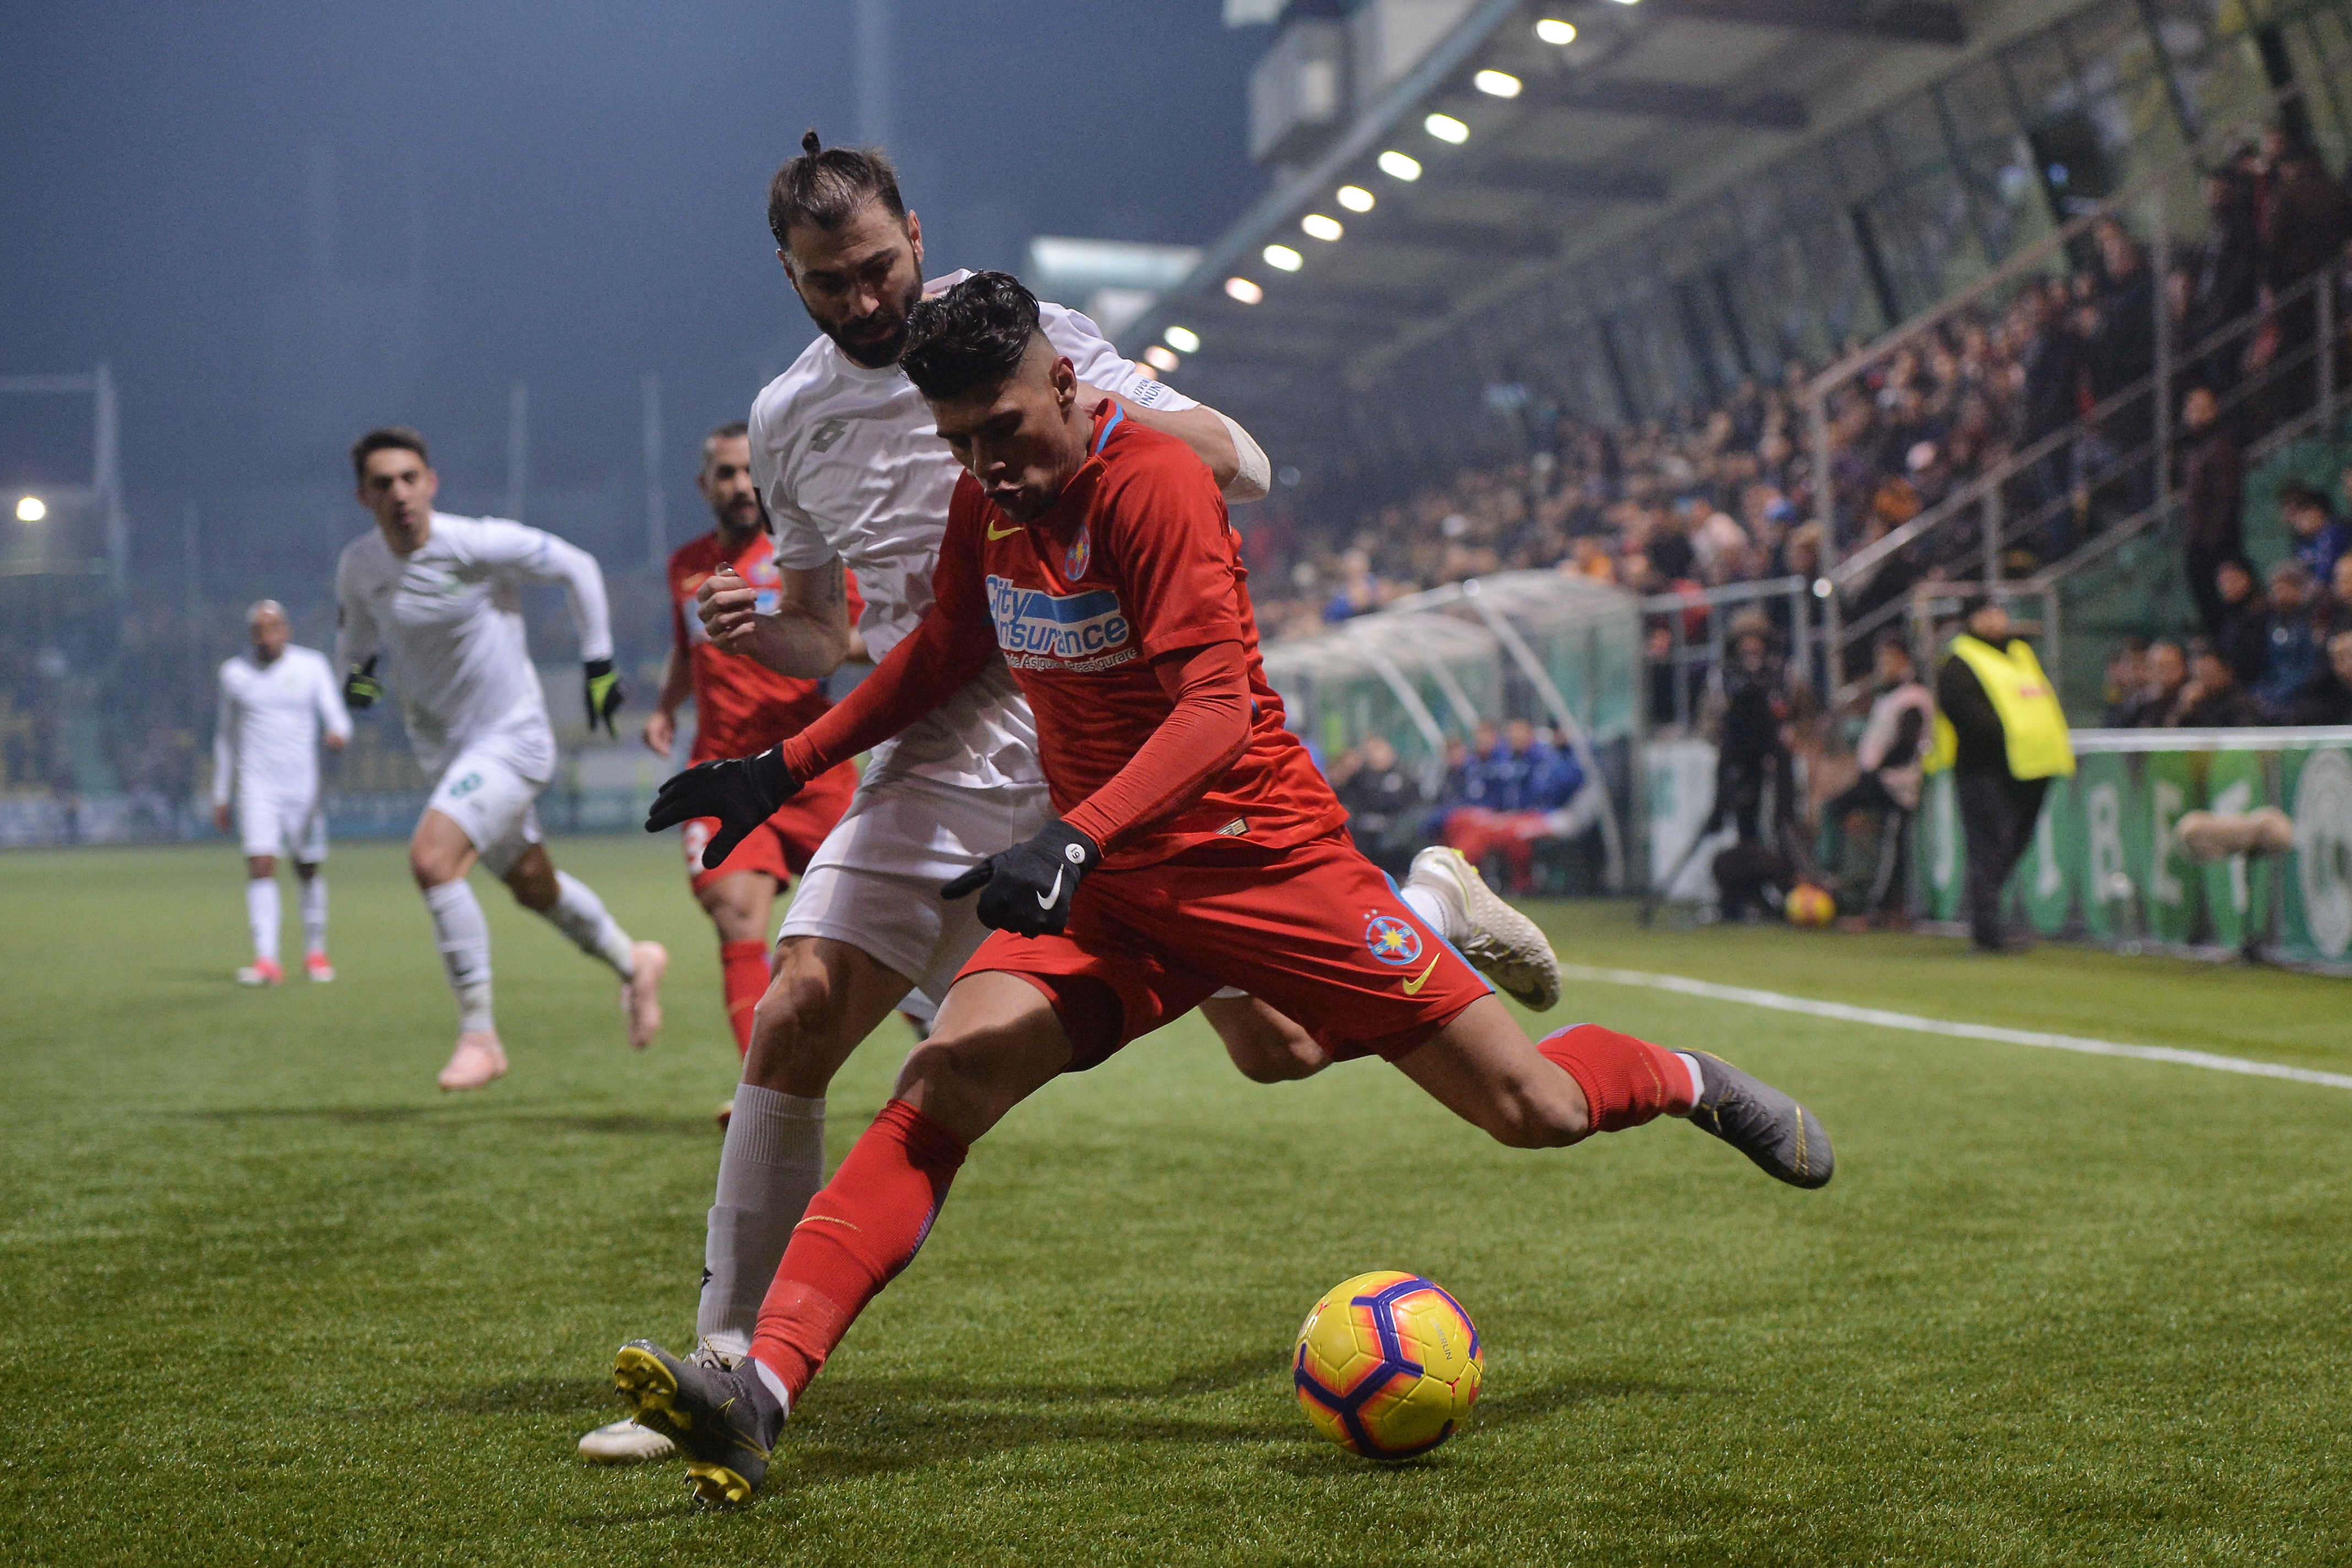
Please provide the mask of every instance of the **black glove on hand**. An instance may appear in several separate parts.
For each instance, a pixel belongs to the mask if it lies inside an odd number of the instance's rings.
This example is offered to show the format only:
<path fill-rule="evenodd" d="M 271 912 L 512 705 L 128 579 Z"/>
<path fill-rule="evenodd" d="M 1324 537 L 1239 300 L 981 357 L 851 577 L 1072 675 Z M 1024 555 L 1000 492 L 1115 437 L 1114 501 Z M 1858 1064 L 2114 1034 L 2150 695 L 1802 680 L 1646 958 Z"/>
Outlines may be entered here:
<path fill-rule="evenodd" d="M 647 832 L 658 831 L 696 819 L 716 817 L 721 824 L 702 852 L 703 869 L 716 870 L 740 841 L 802 789 L 786 768 L 779 747 L 748 758 L 718 760 L 701 764 L 669 778 L 660 788 L 645 823 Z"/>
<path fill-rule="evenodd" d="M 609 735 L 618 736 L 614 718 L 625 697 L 611 658 L 585 661 L 584 671 L 586 708 L 589 732 L 593 735 L 601 722 Z"/>
<path fill-rule="evenodd" d="M 347 674 L 342 695 L 347 708 L 355 711 L 363 711 L 373 706 L 383 695 L 383 684 L 373 675 L 380 655 L 370 657 L 363 664 L 354 667 Z"/>
<path fill-rule="evenodd" d="M 940 889 L 942 897 L 956 899 L 981 889 L 977 913 L 982 925 L 1026 936 L 1060 933 L 1066 925 L 1076 889 L 1085 874 L 1101 862 L 1102 851 L 1087 835 L 1057 821 L 1024 842 L 988 858 Z"/>

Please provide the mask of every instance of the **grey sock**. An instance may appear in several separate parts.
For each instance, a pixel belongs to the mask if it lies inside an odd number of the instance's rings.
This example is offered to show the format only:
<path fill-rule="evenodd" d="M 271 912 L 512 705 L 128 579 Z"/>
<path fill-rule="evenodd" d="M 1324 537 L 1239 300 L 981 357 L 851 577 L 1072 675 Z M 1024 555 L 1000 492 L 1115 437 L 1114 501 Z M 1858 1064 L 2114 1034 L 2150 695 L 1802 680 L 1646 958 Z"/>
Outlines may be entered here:
<path fill-rule="evenodd" d="M 738 1357 L 747 1354 L 760 1309 L 793 1232 L 824 1178 L 824 1100 L 793 1096 L 747 1083 L 738 1086 L 722 1150 L 715 1197 L 707 1223 L 705 1273 L 696 1332 L 723 1354 Z"/>

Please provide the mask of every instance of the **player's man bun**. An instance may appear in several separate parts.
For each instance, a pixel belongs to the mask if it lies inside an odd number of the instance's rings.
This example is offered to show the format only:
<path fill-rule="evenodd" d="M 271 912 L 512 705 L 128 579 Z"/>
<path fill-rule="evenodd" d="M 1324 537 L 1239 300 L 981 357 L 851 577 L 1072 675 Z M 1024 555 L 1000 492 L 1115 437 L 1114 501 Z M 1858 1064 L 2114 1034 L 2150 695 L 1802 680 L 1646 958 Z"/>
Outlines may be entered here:
<path fill-rule="evenodd" d="M 1039 326 L 1039 307 L 1035 297 L 1015 278 L 1001 271 L 978 272 L 939 296 L 922 299 L 910 310 L 899 366 L 925 397 L 944 402 L 979 389 L 1000 386 L 1013 374 Z"/>
<path fill-rule="evenodd" d="M 794 227 L 814 226 L 829 233 L 837 230 L 870 201 L 879 201 L 894 218 L 904 220 L 905 210 L 891 162 L 880 149 L 823 148 L 814 127 L 802 138 L 803 155 L 785 162 L 771 182 L 768 214 L 771 231 L 779 248 L 788 248 L 788 233 Z"/>

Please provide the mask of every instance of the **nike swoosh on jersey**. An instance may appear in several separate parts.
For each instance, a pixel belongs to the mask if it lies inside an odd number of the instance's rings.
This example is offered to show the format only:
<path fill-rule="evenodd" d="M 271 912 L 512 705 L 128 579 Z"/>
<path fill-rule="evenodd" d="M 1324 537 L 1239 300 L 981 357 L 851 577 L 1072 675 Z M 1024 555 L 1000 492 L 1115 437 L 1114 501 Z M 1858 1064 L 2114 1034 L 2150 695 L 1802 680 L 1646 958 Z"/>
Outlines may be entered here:
<path fill-rule="evenodd" d="M 1431 964 L 1417 977 L 1401 982 L 1403 992 L 1408 996 L 1417 995 L 1433 972 L 1442 957 L 1442 954 L 1433 957 Z"/>
<path fill-rule="evenodd" d="M 1010 537 L 1022 531 L 1019 526 L 1000 529 L 991 523 L 985 533 L 985 538 L 992 541 Z"/>
<path fill-rule="evenodd" d="M 1038 895 L 1037 901 L 1041 909 L 1051 910 L 1057 902 L 1065 871 L 1057 866 L 1055 880 L 1047 893 Z"/>

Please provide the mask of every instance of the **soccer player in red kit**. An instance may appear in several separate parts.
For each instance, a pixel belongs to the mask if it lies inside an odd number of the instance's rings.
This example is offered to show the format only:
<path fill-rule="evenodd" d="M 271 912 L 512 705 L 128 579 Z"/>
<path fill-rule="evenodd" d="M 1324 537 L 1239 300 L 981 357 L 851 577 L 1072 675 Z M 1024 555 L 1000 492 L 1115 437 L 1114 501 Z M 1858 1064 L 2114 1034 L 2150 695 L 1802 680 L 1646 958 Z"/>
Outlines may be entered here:
<path fill-rule="evenodd" d="M 1036 301 L 1011 277 L 983 272 L 915 308 L 901 361 L 966 470 L 952 501 L 929 617 L 841 706 L 771 754 L 708 765 L 670 780 L 648 824 L 715 814 L 724 837 L 765 818 L 797 785 L 911 723 L 949 695 L 975 659 L 1001 648 L 1035 716 L 1044 767 L 1060 820 L 942 890 L 979 894 L 982 919 L 996 929 L 954 981 L 929 1040 L 908 1057 L 891 1100 L 806 1210 L 761 1308 L 749 1361 L 734 1368 L 688 1362 L 642 1340 L 621 1348 L 614 1376 L 636 1417 L 687 1450 L 694 1487 L 712 1502 L 749 1501 L 785 1416 L 867 1301 L 913 1259 L 971 1145 L 1018 1103 L 1062 1072 L 1086 1070 L 1231 984 L 1301 1021 L 1333 1059 L 1381 1055 L 1456 1113 L 1513 1147 L 1559 1146 L 1669 1114 L 1689 1117 L 1789 1184 L 1817 1188 L 1832 1176 L 1832 1153 L 1819 1123 L 1794 1100 L 1713 1057 L 1676 1052 L 1588 1023 L 1531 1041 L 1467 963 L 1432 932 L 1344 833 L 1344 811 L 1295 737 L 1263 674 L 1244 573 L 1215 483 L 1181 445 L 1106 408 L 1088 417 L 1069 363 L 1036 330 Z"/>
<path fill-rule="evenodd" d="M 831 706 L 818 682 L 780 676 L 751 659 L 714 646 L 694 608 L 698 590 L 712 576 L 726 571 L 772 595 L 780 580 L 751 475 L 747 426 L 740 422 L 719 426 L 706 437 L 697 486 L 715 514 L 716 529 L 677 550 L 667 562 L 673 639 L 658 697 L 642 732 L 645 744 L 659 756 L 669 757 L 675 741 L 677 711 L 690 695 L 697 713 L 691 761 L 742 757 L 772 747 L 819 719 Z M 717 927 L 729 1017 L 740 1054 L 748 1050 L 754 1008 L 769 985 L 771 915 L 779 891 L 799 874 L 847 806 L 856 782 L 855 769 L 845 761 L 816 777 L 747 834 L 714 870 L 703 867 L 702 852 L 719 825 L 714 818 L 685 821 L 681 842 L 694 894 Z M 854 582 L 845 587 L 853 622 L 860 608 Z"/>

